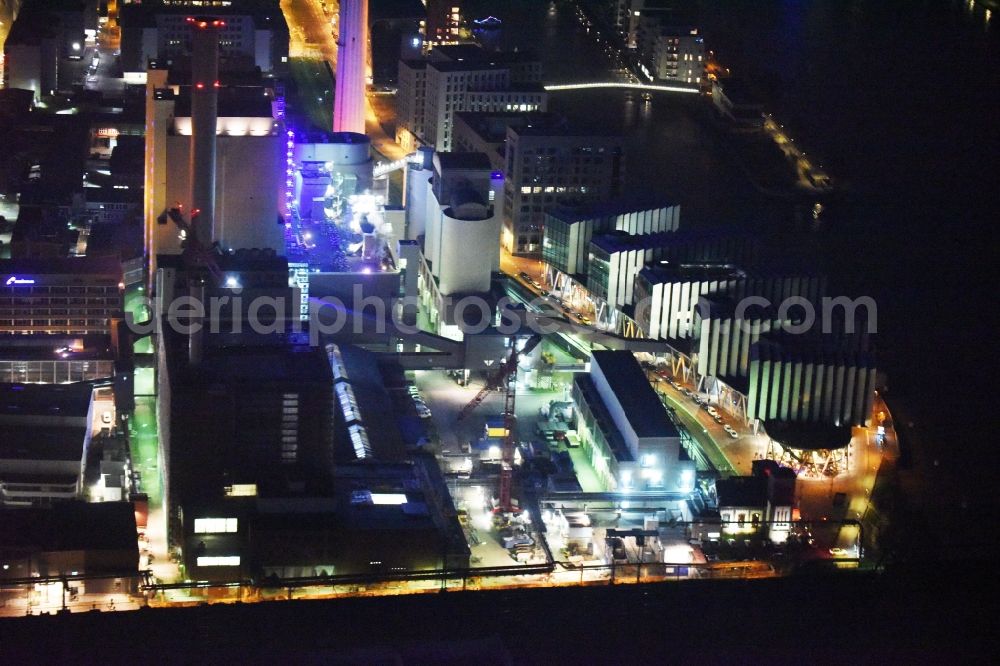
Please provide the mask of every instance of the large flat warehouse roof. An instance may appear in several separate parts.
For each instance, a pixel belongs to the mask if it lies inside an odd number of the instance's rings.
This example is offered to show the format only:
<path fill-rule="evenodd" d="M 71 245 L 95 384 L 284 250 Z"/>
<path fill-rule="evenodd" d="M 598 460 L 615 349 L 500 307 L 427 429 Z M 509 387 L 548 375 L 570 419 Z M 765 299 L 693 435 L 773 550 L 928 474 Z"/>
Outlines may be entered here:
<path fill-rule="evenodd" d="M 592 362 L 598 365 L 612 392 L 616 396 L 624 411 L 626 418 L 638 437 L 679 437 L 679 432 L 669 418 L 663 405 L 650 385 L 642 369 L 631 352 L 623 350 L 594 350 L 592 354 Z"/>

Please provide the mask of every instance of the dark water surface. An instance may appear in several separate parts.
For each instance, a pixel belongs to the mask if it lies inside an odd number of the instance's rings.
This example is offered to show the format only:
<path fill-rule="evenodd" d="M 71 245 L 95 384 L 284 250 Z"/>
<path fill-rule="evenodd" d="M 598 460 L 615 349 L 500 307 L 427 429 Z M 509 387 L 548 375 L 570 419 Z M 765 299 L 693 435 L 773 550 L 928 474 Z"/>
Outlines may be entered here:
<path fill-rule="evenodd" d="M 957 0 L 884 1 L 880 0 L 701 0 L 697 5 L 707 46 L 754 90 L 797 140 L 844 188 L 823 215 L 823 226 L 803 241 L 817 246 L 839 292 L 875 296 L 879 304 L 880 364 L 889 372 L 889 394 L 905 398 L 906 412 L 926 437 L 934 457 L 973 487 L 984 471 L 981 458 L 991 447 L 996 422 L 987 403 L 996 375 L 994 357 L 997 257 L 994 227 L 998 206 L 997 154 L 1000 141 L 1000 65 L 997 33 L 998 11 L 987 21 L 983 4 Z M 627 129 L 629 189 L 658 189 L 683 203 L 682 224 L 747 226 L 761 230 L 794 223 L 795 207 L 758 196 L 686 103 L 656 98 L 647 106 L 637 95 L 606 91 L 557 93 L 549 107 L 577 118 Z M 493 38 L 501 46 L 535 49 L 543 58 L 546 82 L 607 79 L 608 60 L 575 18 L 572 4 L 517 0 L 501 3 L 469 2 L 470 9 L 500 15 L 506 27 Z"/>

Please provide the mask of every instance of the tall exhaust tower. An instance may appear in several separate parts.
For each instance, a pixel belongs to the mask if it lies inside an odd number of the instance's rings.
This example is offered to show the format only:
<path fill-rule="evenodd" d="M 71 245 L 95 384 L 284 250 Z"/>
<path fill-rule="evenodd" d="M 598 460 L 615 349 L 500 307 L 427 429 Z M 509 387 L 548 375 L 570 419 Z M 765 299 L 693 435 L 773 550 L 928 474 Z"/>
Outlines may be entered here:
<path fill-rule="evenodd" d="M 368 36 L 368 0 L 340 0 L 339 29 L 333 123 L 333 132 L 352 132 L 365 134 L 365 67 Z"/>
<path fill-rule="evenodd" d="M 206 245 L 210 245 L 215 235 L 217 137 L 219 72 L 219 30 L 226 25 L 223 20 L 213 17 L 195 17 L 186 19 L 192 28 L 191 149 L 190 148 L 191 222 L 200 240 Z"/>

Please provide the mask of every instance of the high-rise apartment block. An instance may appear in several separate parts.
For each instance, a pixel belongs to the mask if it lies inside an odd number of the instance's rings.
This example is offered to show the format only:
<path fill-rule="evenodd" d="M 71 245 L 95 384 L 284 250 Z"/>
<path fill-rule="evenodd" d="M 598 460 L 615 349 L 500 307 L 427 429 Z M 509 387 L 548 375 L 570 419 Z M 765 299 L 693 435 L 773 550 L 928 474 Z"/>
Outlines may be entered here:
<path fill-rule="evenodd" d="M 511 111 L 544 111 L 547 106 L 547 94 L 540 82 L 540 64 L 533 57 L 522 54 L 491 53 L 472 45 L 436 47 L 426 59 L 400 61 L 399 84 L 400 113 L 396 140 L 408 149 L 420 145 L 429 145 L 440 151 L 451 151 L 454 145 L 453 126 L 454 113 L 464 111 L 492 112 Z"/>
<path fill-rule="evenodd" d="M 622 192 L 625 167 L 623 140 L 621 136 L 592 130 L 576 129 L 557 121 L 537 123 L 507 129 L 504 204 L 504 228 L 502 236 L 503 246 L 516 255 L 541 255 L 545 213 L 559 205 L 583 205 L 617 198 Z"/>
<path fill-rule="evenodd" d="M 641 22 L 639 33 L 640 65 L 650 79 L 700 85 L 705 79 L 705 54 L 704 41 L 696 27 L 665 25 L 656 17 Z"/>
<path fill-rule="evenodd" d="M 462 0 L 424 0 L 427 17 L 425 27 L 425 36 L 426 42 L 431 45 L 459 41 L 462 18 Z"/>
<path fill-rule="evenodd" d="M 705 51 L 703 39 L 690 13 L 679 10 L 675 3 L 667 0 L 617 0 L 614 12 L 614 21 L 627 46 L 635 51 L 639 67 L 649 80 L 669 81 L 697 85 L 705 81 Z"/>

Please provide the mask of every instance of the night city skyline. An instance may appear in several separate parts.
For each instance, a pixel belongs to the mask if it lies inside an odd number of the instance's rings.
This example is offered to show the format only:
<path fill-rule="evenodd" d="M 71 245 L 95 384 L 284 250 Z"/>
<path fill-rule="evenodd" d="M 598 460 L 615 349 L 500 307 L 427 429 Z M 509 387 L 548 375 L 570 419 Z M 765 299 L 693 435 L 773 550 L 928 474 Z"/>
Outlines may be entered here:
<path fill-rule="evenodd" d="M 0 661 L 58 661 L 438 663 L 831 660 L 964 661 L 988 656 L 995 496 L 988 447 L 993 438 L 990 302 L 979 295 L 994 280 L 1000 85 L 995 0 L 749 2 L 739 0 L 0 0 Z"/>

